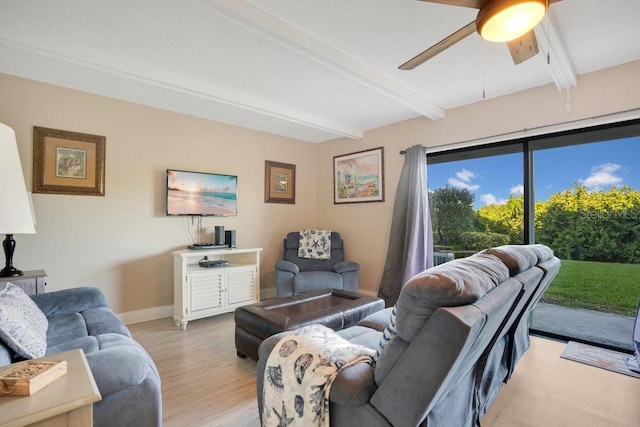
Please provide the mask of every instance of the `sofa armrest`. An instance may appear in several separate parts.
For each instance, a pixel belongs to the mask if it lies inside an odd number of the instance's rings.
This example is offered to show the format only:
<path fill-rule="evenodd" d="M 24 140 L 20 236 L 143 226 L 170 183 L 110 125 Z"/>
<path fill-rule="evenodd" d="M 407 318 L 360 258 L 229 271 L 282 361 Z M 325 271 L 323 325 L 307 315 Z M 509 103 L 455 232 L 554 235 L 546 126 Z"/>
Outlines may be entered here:
<path fill-rule="evenodd" d="M 368 402 L 373 395 L 377 388 L 374 379 L 374 369 L 370 364 L 362 363 L 347 368 L 340 372 L 340 373 L 332 385 L 330 393 L 330 401 L 347 407 L 358 407 L 363 405 Z"/>
<path fill-rule="evenodd" d="M 65 314 L 82 312 L 92 308 L 103 307 L 108 307 L 104 296 L 99 289 L 92 287 L 81 287 L 33 295 L 31 297 L 36 304 L 45 315 L 47 317 Z"/>
<path fill-rule="evenodd" d="M 278 271 L 282 271 L 289 272 L 295 275 L 299 273 L 299 267 L 295 264 L 289 261 L 281 260 L 276 263 L 275 269 Z"/>
<path fill-rule="evenodd" d="M 10 364 L 13 362 L 12 358 L 14 353 L 3 343 L 5 342 L 0 342 L 0 366 L 5 366 Z"/>
<path fill-rule="evenodd" d="M 373 395 L 377 388 L 374 378 L 374 368 L 370 365 L 366 363 L 360 363 L 342 370 L 333 383 L 331 387 L 330 396 L 330 402 L 349 407 L 358 407 L 363 405 L 368 402 Z M 264 382 L 264 373 L 266 362 L 277 343 L 283 338 L 295 332 L 296 331 L 285 331 L 272 336 L 264 340 L 260 345 L 258 351 L 258 361 L 256 370 L 259 411 L 262 412 L 262 397 Z"/>
<path fill-rule="evenodd" d="M 339 274 L 346 273 L 344 272 L 358 271 L 359 269 L 359 264 L 354 262 L 345 261 L 341 261 L 343 262 L 336 263 L 332 268 L 333 271 Z"/>

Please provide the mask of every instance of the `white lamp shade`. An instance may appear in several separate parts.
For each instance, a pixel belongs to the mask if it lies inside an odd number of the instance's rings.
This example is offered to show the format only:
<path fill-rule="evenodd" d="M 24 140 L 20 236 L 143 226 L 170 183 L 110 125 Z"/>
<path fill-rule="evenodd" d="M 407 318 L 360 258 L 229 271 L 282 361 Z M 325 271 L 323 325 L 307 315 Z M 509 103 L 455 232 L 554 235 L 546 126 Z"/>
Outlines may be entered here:
<path fill-rule="evenodd" d="M 17 147 L 15 132 L 9 127 L 0 122 L 0 202 L 0 234 L 16 234 L 35 233 L 34 220 L 30 202 L 26 188 Z"/>

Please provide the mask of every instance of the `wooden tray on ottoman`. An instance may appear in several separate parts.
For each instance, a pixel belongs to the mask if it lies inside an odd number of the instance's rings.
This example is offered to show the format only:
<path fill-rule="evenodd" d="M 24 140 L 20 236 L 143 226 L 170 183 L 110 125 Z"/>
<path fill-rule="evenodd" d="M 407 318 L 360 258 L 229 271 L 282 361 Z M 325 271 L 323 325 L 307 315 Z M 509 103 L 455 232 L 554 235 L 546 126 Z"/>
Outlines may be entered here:
<path fill-rule="evenodd" d="M 30 396 L 55 380 L 66 374 L 67 370 L 67 362 L 63 360 L 61 361 L 42 361 L 35 360 L 22 362 L 12 369 L 0 375 L 0 396 Z"/>

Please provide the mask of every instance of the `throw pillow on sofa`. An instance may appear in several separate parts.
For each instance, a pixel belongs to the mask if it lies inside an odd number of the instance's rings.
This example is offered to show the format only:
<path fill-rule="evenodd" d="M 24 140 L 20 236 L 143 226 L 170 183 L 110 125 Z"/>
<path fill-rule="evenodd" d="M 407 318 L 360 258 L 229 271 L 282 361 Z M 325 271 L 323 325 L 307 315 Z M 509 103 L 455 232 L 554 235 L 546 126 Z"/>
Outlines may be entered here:
<path fill-rule="evenodd" d="M 8 283 L 4 290 L 0 291 L 0 337 L 11 349 L 24 358 L 29 359 L 44 357 L 47 347 L 46 335 L 49 321 L 28 295 L 18 286 Z"/>

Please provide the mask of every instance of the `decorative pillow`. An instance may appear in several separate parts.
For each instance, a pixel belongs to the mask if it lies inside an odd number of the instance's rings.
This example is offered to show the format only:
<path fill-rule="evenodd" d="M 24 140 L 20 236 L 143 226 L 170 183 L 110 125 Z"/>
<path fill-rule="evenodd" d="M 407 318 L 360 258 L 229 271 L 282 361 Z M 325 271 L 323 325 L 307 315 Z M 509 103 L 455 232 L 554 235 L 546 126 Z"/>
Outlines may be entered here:
<path fill-rule="evenodd" d="M 44 356 L 47 348 L 46 335 L 48 327 L 48 320 L 32 299 L 19 287 L 7 282 L 6 288 L 0 292 L 0 337 L 14 352 L 27 359 L 38 358 Z"/>
<path fill-rule="evenodd" d="M 379 347 L 373 357 L 374 362 L 378 362 L 377 361 L 385 346 L 395 338 L 397 334 L 396 325 L 396 306 L 394 306 L 391 312 L 390 316 L 389 321 L 383 331 L 383 334 L 379 342 Z"/>
<path fill-rule="evenodd" d="M 327 230 L 305 229 L 300 232 L 298 255 L 299 258 L 323 260 L 327 260 L 331 258 L 331 230 Z"/>

